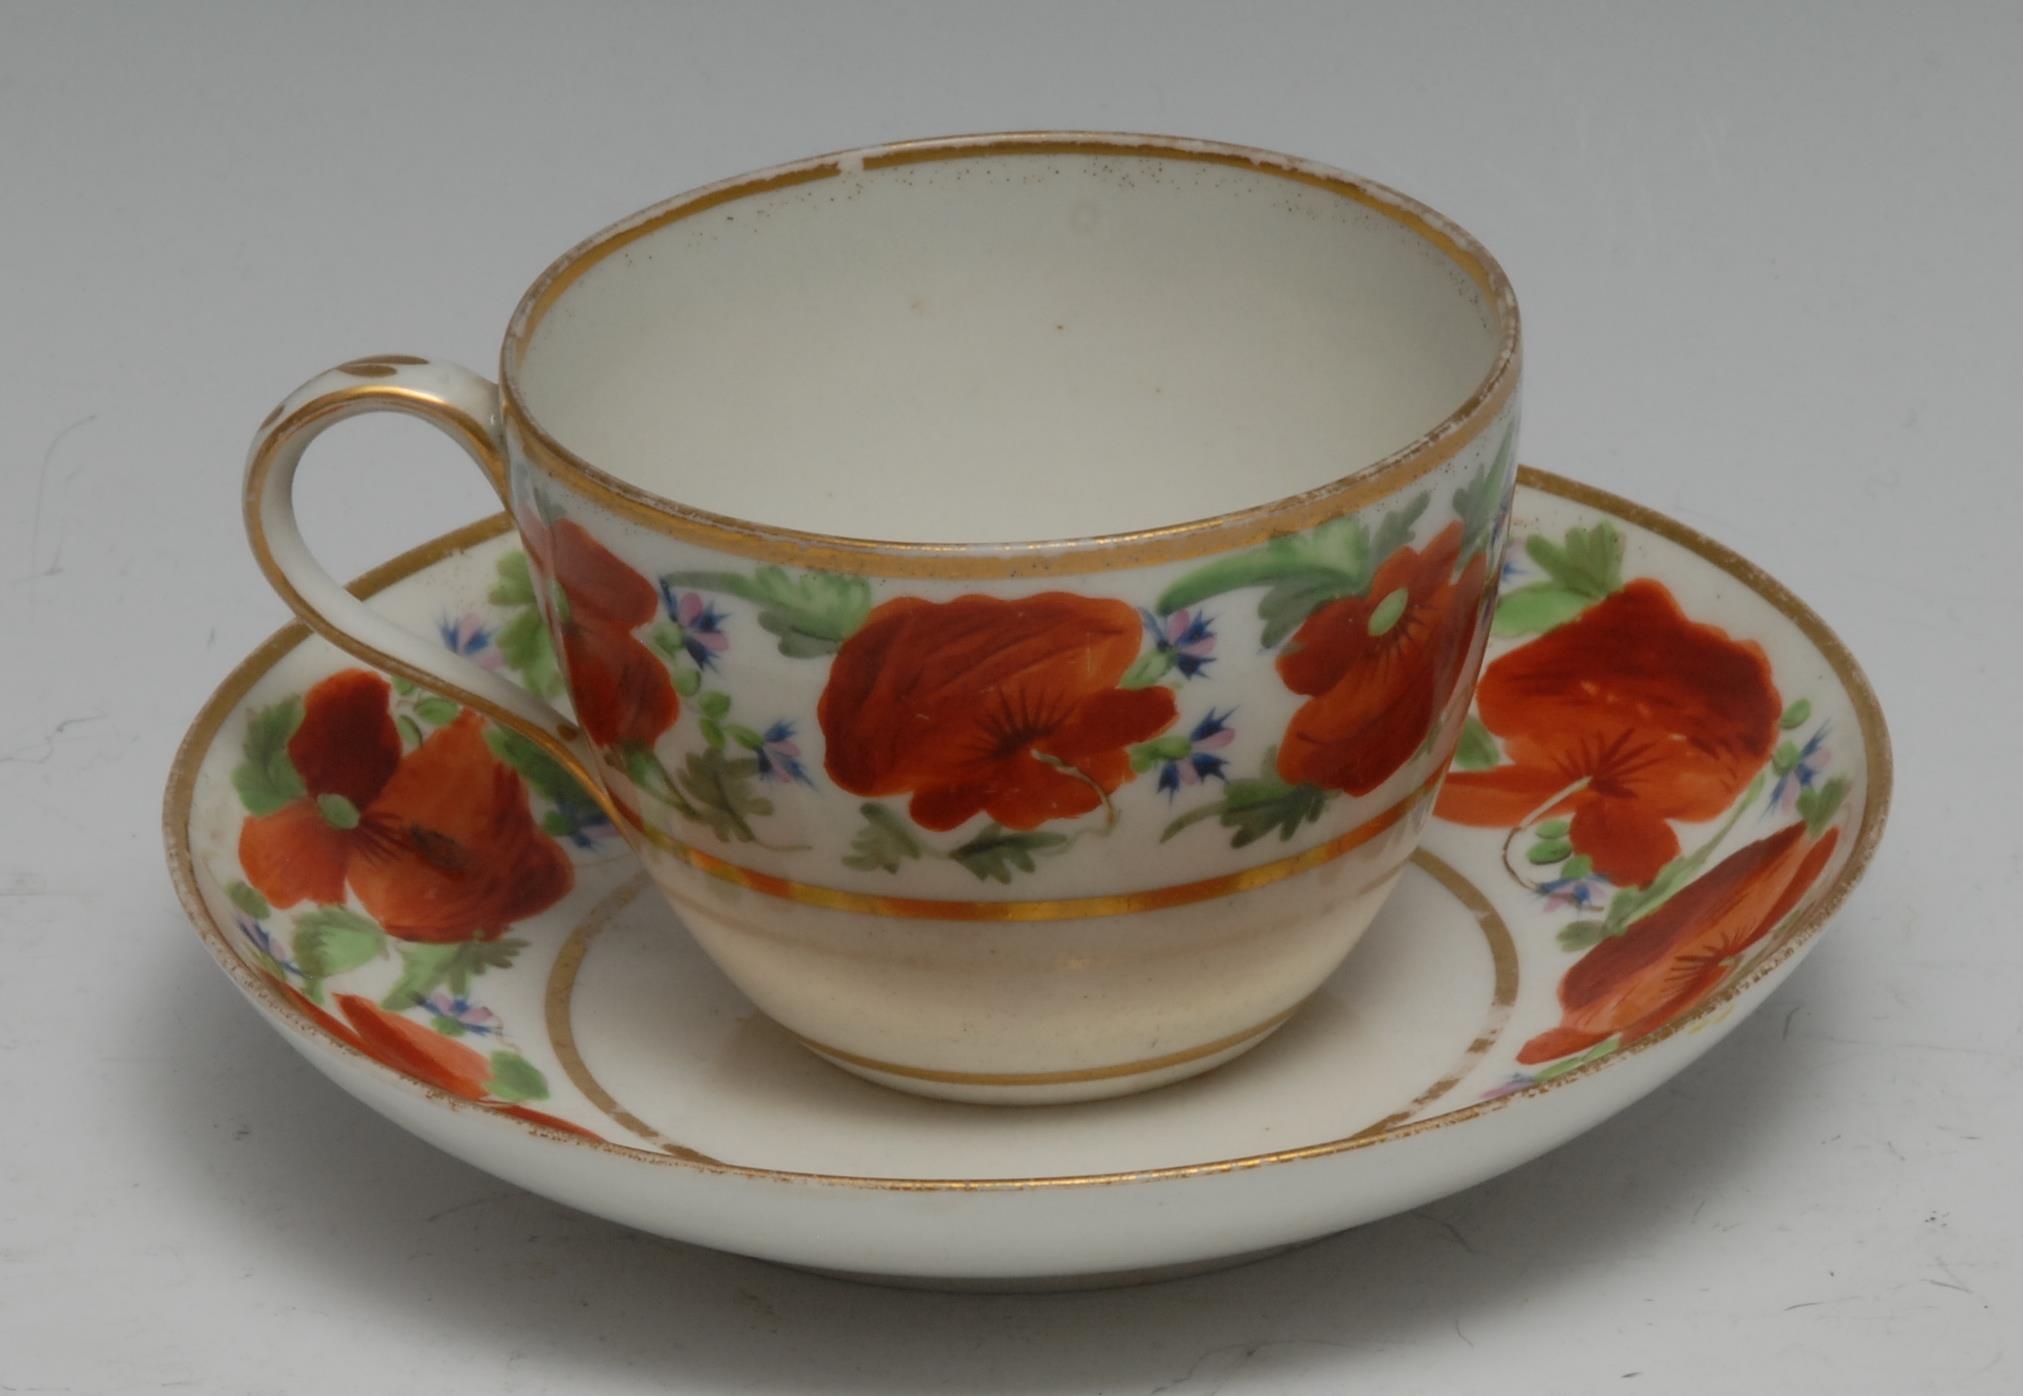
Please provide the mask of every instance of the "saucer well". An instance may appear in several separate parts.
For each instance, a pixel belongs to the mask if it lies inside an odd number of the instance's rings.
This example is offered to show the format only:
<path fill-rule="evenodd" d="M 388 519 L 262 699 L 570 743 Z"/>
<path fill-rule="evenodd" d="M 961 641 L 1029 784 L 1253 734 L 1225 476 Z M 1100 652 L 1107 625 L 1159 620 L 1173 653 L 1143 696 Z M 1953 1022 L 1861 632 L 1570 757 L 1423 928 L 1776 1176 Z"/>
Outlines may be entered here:
<path fill-rule="evenodd" d="M 1673 522 L 1584 485 L 1528 469 L 1517 493 L 1504 590 L 1475 711 L 1423 844 L 1359 950 L 1270 1041 L 1210 1074 L 1141 1095 L 1081 1105 L 1014 1108 L 953 1105 L 883 1090 L 813 1057 L 741 999 L 657 899 L 599 809 L 536 751 L 442 699 L 383 678 L 292 625 L 243 662 L 199 715 L 174 764 L 164 813 L 169 862 L 184 905 L 212 957 L 293 1048 L 375 1111 L 476 1166 L 566 1204 L 679 1240 L 824 1270 L 950 1286 L 1116 1282 L 1236 1260 L 1405 1210 L 1523 1163 L 1640 1099 L 1712 1046 L 1790 973 L 1857 879 L 1881 833 L 1891 777 L 1887 738 L 1874 697 L 1848 653 L 1813 613 L 1747 561 Z M 390 615 L 483 662 L 553 688 L 543 635 L 496 597 L 522 562 L 504 516 L 462 528 L 375 570 L 353 587 Z M 277 890 L 269 850 L 283 844 L 304 884 Z M 473 899 L 484 915 L 439 916 L 445 898 Z"/>

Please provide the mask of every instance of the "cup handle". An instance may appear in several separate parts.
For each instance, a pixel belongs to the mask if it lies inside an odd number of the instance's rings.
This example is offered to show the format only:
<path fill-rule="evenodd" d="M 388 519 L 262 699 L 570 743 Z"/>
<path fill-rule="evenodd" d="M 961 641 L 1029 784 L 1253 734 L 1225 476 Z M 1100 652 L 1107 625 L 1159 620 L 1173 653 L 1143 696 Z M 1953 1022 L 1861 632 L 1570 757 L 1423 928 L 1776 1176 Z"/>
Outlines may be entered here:
<path fill-rule="evenodd" d="M 500 426 L 499 392 L 495 384 L 460 366 L 403 355 L 387 355 L 349 361 L 310 380 L 276 406 L 257 432 L 249 452 L 244 489 L 244 518 L 252 549 L 271 586 L 309 627 L 337 646 L 373 666 L 449 697 L 538 743 L 610 812 L 609 798 L 594 774 L 581 729 L 552 707 L 505 678 L 382 617 L 335 581 L 310 552 L 297 525 L 292 491 L 296 471 L 311 441 L 339 420 L 376 411 L 403 413 L 427 421 L 455 440 L 478 465 L 510 511 L 509 468 Z"/>

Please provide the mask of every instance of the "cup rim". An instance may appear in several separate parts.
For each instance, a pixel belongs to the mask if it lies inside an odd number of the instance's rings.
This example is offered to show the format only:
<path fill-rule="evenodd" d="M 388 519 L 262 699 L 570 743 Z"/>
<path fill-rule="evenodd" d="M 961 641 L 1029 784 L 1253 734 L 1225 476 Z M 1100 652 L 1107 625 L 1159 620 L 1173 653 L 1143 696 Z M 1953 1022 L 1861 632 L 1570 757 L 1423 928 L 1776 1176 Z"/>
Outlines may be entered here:
<path fill-rule="evenodd" d="M 641 210 L 589 236 L 551 263 L 522 295 L 500 347 L 501 418 L 526 457 L 615 513 L 649 529 L 732 554 L 840 572 L 955 578 L 1089 573 L 1204 556 L 1298 531 L 1391 494 L 1449 460 L 1497 418 L 1515 390 L 1521 363 L 1520 317 L 1515 292 L 1501 266 L 1477 238 L 1437 211 L 1389 187 L 1316 162 L 1253 147 L 1173 136 L 1117 132 L 1039 130 L 935 137 L 832 152 L 702 185 Z M 1438 423 L 1396 451 L 1315 488 L 1211 516 L 1130 531 L 1012 542 L 898 541 L 809 531 L 718 513 L 682 503 L 607 472 L 568 448 L 539 422 L 526 403 L 519 380 L 526 351 L 547 312 L 576 280 L 619 248 L 684 218 L 750 196 L 838 175 L 905 164 L 994 156 L 1090 154 L 1185 160 L 1245 168 L 1328 190 L 1390 219 L 1432 246 L 1479 288 L 1500 323 L 1496 353 L 1474 390 Z"/>

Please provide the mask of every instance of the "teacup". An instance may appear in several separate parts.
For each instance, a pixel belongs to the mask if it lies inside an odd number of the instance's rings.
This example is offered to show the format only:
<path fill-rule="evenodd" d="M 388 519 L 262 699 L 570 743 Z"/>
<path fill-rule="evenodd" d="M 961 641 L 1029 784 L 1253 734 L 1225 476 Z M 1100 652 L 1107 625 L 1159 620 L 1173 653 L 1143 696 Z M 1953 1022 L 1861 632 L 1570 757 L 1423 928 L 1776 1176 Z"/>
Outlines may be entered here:
<path fill-rule="evenodd" d="M 603 803 L 691 933 L 754 1004 L 818 1055 L 869 1079 L 919 1094 L 982 1102 L 1065 1101 L 1128 1093 L 1208 1070 L 1264 1040 L 1338 967 L 1403 870 L 1458 739 L 1486 636 L 1514 475 L 1520 323 L 1506 276 L 1476 240 L 1410 198 L 1332 169 L 1241 147 L 1133 135 L 1047 133 L 941 139 L 824 156 L 693 191 L 619 222 L 562 256 L 526 292 L 505 335 L 499 382 L 408 355 L 358 360 L 311 380 L 274 411 L 253 441 L 246 488 L 247 525 L 266 575 L 309 624 L 365 661 L 477 708 L 547 750 Z M 372 410 L 408 412 L 445 428 L 483 468 L 520 527 L 552 658 L 539 671 L 572 713 L 366 610 L 308 555 L 291 510 L 292 477 L 308 443 L 334 420 Z"/>

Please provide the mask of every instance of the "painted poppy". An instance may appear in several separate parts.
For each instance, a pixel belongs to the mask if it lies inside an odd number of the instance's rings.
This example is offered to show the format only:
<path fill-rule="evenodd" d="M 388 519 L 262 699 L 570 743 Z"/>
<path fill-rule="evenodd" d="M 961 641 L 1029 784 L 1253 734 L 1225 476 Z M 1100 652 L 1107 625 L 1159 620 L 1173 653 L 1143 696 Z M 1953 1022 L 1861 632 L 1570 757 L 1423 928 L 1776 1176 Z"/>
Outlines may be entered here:
<path fill-rule="evenodd" d="M 1450 774 L 1438 801 L 1439 817 L 1464 824 L 1512 828 L 1549 814 L 1570 815 L 1569 842 L 1600 874 L 1620 885 L 1643 886 L 1681 849 L 1672 820 L 1705 821 L 1725 811 L 1770 757 L 1782 707 L 1761 647 L 1687 618 L 1665 586 L 1645 578 L 1631 582 L 1577 617 L 1489 664 L 1475 693 L 1483 725 L 1502 740 L 1509 763 L 1488 770 Z"/>
<path fill-rule="evenodd" d="M 558 626 L 570 694 L 580 724 L 596 746 L 651 745 L 677 720 L 680 702 L 664 664 L 633 632 L 659 614 L 660 594 L 652 583 L 621 561 L 576 521 L 564 518 L 548 526 L 530 518 L 522 532 L 538 573 L 553 581 L 562 593 Z"/>
<path fill-rule="evenodd" d="M 880 604 L 838 651 L 817 713 L 826 741 L 825 768 L 840 787 L 860 795 L 911 794 L 910 816 L 924 828 L 949 831 L 981 812 L 1013 830 L 1090 813 L 1132 776 L 1127 747 L 1164 731 L 1177 717 L 1173 694 L 1163 686 L 1126 690 L 1117 685 L 1138 655 L 1141 639 L 1139 615 L 1124 602 L 1051 591 L 1013 601 L 975 594 L 940 603 L 902 597 Z"/>
<path fill-rule="evenodd" d="M 342 1020 L 311 1001 L 292 986 L 283 986 L 298 1008 L 332 1036 L 398 1072 L 460 1098 L 486 1105 L 499 1113 L 588 1138 L 599 1136 L 571 1122 L 525 1106 L 489 1100 L 492 1071 L 489 1061 L 477 1051 L 411 1019 L 387 1011 L 362 996 L 343 994 L 334 996 Z"/>
<path fill-rule="evenodd" d="M 1432 539 L 1423 550 L 1400 547 L 1378 568 L 1366 595 L 1329 601 L 1303 621 L 1276 663 L 1289 690 L 1310 697 L 1290 721 L 1277 755 L 1278 772 L 1283 779 L 1362 796 L 1377 788 L 1416 754 L 1453 691 L 1473 642 L 1487 569 L 1479 553 L 1454 577 L 1463 534 L 1457 522 Z"/>
<path fill-rule="evenodd" d="M 1802 821 L 1734 852 L 1618 936 L 1601 941 L 1568 971 L 1559 987 L 1563 1023 L 1529 1040 L 1517 1055 L 1520 1064 L 1544 1063 L 1583 1051 L 1615 1035 L 1628 1042 L 1658 1030 L 1701 1002 L 1721 985 L 1741 955 L 1778 926 L 1817 879 L 1838 843 L 1838 829 L 1812 841 Z"/>
<path fill-rule="evenodd" d="M 478 715 L 465 711 L 406 754 L 389 711 L 390 685 L 377 674 L 354 668 L 329 676 L 307 691 L 301 720 L 285 750 L 307 793 L 271 813 L 247 818 L 241 829 L 239 855 L 247 880 L 275 906 L 342 903 L 347 885 L 388 934 L 409 941 L 440 942 L 497 938 L 508 925 L 554 905 L 572 886 L 573 870 L 561 848 L 535 825 L 523 781 L 486 744 Z"/>

